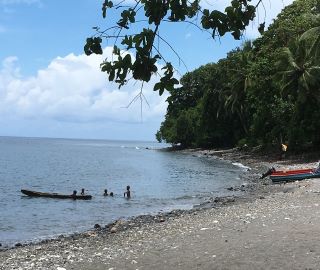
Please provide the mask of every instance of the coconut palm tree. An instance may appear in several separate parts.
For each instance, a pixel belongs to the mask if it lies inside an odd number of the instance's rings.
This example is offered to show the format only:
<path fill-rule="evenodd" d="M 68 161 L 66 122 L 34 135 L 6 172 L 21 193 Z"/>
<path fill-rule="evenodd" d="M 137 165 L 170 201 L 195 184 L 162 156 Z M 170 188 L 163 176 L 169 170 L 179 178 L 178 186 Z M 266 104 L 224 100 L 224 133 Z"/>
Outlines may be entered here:
<path fill-rule="evenodd" d="M 319 133 L 320 126 L 318 109 L 320 105 L 320 27 L 315 27 L 305 32 L 297 41 L 291 49 L 287 48 L 282 49 L 279 55 L 278 67 L 280 71 L 277 75 L 280 76 L 280 87 L 283 100 L 293 105 L 292 115 L 287 127 L 289 138 L 292 144 L 300 144 L 304 142 L 311 142 L 316 145 L 320 140 Z"/>
<path fill-rule="evenodd" d="M 280 71 L 278 74 L 281 78 L 281 92 L 283 97 L 287 97 L 290 96 L 300 103 L 305 103 L 310 98 L 316 98 L 320 103 L 320 27 L 315 27 L 305 32 L 298 40 L 294 47 L 294 50 L 287 48 L 282 49 L 279 56 L 278 67 Z"/>
<path fill-rule="evenodd" d="M 251 83 L 249 75 L 249 67 L 252 62 L 252 45 L 251 41 L 246 41 L 242 46 L 241 50 L 230 56 L 226 62 L 226 67 L 229 73 L 230 72 L 229 76 L 230 80 L 224 84 L 224 89 L 220 93 L 221 106 L 224 110 L 230 114 L 235 114 L 239 118 L 242 128 L 247 135 L 248 131 L 246 116 L 246 92 Z"/>

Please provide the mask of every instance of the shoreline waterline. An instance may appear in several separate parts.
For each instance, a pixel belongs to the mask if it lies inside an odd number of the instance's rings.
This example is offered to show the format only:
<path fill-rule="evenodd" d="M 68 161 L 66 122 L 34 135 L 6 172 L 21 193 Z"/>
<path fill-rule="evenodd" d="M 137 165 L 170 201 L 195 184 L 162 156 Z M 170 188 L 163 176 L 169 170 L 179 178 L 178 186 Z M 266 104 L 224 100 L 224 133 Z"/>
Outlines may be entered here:
<path fill-rule="evenodd" d="M 313 268 L 319 264 L 318 243 L 316 235 L 320 234 L 320 207 L 318 202 L 320 191 L 320 185 L 317 180 L 296 182 L 278 185 L 270 185 L 270 180 L 259 181 L 258 177 L 268 166 L 289 167 L 310 167 L 315 163 L 295 163 L 291 161 L 267 163 L 251 156 L 241 160 L 239 156 L 244 157 L 243 153 L 235 152 L 232 159 L 228 152 L 230 162 L 240 162 L 253 168 L 245 174 L 253 181 L 253 186 L 248 188 L 245 196 L 238 198 L 220 198 L 207 207 L 185 211 L 173 211 L 166 214 L 139 216 L 130 220 L 120 220 L 105 227 L 101 226 L 84 233 L 31 245 L 12 249 L 0 252 L 0 268 L 5 270 L 17 267 L 21 269 L 71 269 L 85 270 L 120 269 L 150 269 L 151 264 L 154 269 L 210 269 L 214 268 L 241 269 L 257 269 L 265 268 L 267 264 L 272 268 L 277 266 L 283 269 L 299 269 L 307 267 Z M 306 251 L 307 246 L 313 247 Z M 300 256 L 307 253 L 311 255 Z M 294 259 L 285 260 L 289 257 Z"/>
<path fill-rule="evenodd" d="M 212 159 L 200 158 L 180 153 L 170 153 L 154 150 L 162 145 L 157 144 L 124 142 L 80 140 L 72 140 L 0 138 L 0 148 L 3 154 L 0 158 L 0 164 L 3 169 L 0 174 L 0 187 L 6 191 L 0 199 L 1 206 L 0 237 L 2 245 L 13 245 L 18 242 L 42 239 L 85 230 L 92 227 L 94 223 L 107 224 L 117 219 L 183 208 L 191 208 L 214 196 L 223 196 L 233 193 L 225 188 L 235 185 L 240 185 L 241 180 L 238 176 L 240 172 L 239 168 L 229 163 Z M 52 199 L 37 199 L 21 196 L 20 188 L 37 191 L 71 194 L 73 190 L 86 189 L 86 193 L 94 196 L 92 201 L 80 202 L 71 200 L 59 201 Z M 132 197 L 130 201 L 123 200 L 123 192 L 128 184 L 132 189 Z M 103 196 L 103 192 L 106 188 L 115 194 L 113 198 Z"/>
<path fill-rule="evenodd" d="M 162 215 L 164 216 L 174 211 L 190 212 L 205 208 L 216 207 L 222 203 L 225 204 L 229 201 L 234 201 L 235 198 L 241 198 L 246 191 L 246 189 L 240 185 L 236 187 L 234 185 L 232 195 L 222 196 L 205 196 L 200 203 L 187 204 L 183 204 L 179 205 L 176 203 L 170 206 L 164 207 L 159 211 L 145 211 L 132 216 L 122 217 L 111 220 L 109 223 L 99 223 L 103 227 L 109 227 L 113 224 L 123 220 L 128 221 L 138 219 L 140 220 L 147 216 L 155 216 Z M 25 240 L 21 239 L 10 244 L 6 244 L 4 241 L 0 242 L 0 251 L 22 246 L 36 245 L 43 242 L 54 241 L 60 238 L 66 238 L 71 237 L 71 239 L 74 235 L 85 234 L 91 231 L 91 227 L 92 229 L 96 223 L 92 222 L 92 224 L 83 228 L 79 230 L 74 230 L 69 232 L 59 233 L 54 234 Z M 188 196 L 184 196 L 176 199 L 181 199 L 182 201 L 190 199 Z M 20 195 L 25 199 L 33 199 L 26 196 Z M 203 155 L 198 155 L 202 158 L 206 156 Z M 243 166 L 234 165 L 239 167 L 243 169 Z M 179 151 L 179 153 L 186 154 L 182 151 Z M 43 198 L 36 198 L 39 200 L 43 200 Z M 87 203 L 82 201 L 78 203 Z M 188 155 L 190 153 L 185 153 Z M 242 173 L 246 171 L 245 169 Z M 215 198 L 217 200 L 215 203 Z"/>
<path fill-rule="evenodd" d="M 98 224 L 100 228 L 109 228 L 118 222 L 124 221 L 129 223 L 137 219 L 141 222 L 144 218 L 152 216 L 156 218 L 158 216 L 170 216 L 172 212 L 179 213 L 192 213 L 195 211 L 217 207 L 251 199 L 253 192 L 256 192 L 255 188 L 255 184 L 252 180 L 252 175 L 256 175 L 252 172 L 250 167 L 238 162 L 232 162 L 232 160 L 221 159 L 217 156 L 207 155 L 203 153 L 204 150 L 199 151 L 198 149 L 190 149 L 186 150 L 179 150 L 178 152 L 183 154 L 190 155 L 196 154 L 198 158 L 211 158 L 215 159 L 217 158 L 234 165 L 242 169 L 242 184 L 238 186 L 227 186 L 233 191 L 231 195 L 221 196 L 211 196 L 206 198 L 202 203 L 194 204 L 188 206 L 184 205 L 167 207 L 167 209 L 162 209 L 159 211 L 142 213 L 132 216 L 115 219 L 106 224 L 100 223 Z M 35 239 L 23 241 L 23 240 L 7 245 L 4 242 L 0 247 L 0 251 L 2 251 L 22 246 L 31 246 L 58 240 L 62 238 L 73 238 L 80 235 L 90 233 L 95 224 L 92 222 L 92 226 L 88 226 L 78 231 L 72 231 L 68 233 L 59 233 L 54 235 L 46 236 Z M 225 153 L 230 153 L 230 150 L 226 150 Z M 158 149 L 156 150 L 162 151 L 162 149 Z"/>

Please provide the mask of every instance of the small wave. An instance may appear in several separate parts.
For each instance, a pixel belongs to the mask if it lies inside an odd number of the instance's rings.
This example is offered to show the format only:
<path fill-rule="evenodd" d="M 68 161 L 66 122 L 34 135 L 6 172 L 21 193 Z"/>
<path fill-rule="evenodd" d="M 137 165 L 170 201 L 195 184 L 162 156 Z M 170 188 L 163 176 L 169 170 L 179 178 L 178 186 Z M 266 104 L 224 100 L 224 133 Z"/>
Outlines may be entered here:
<path fill-rule="evenodd" d="M 177 197 L 176 200 L 184 200 L 193 199 L 197 197 L 196 195 L 183 195 L 185 196 Z"/>
<path fill-rule="evenodd" d="M 124 149 L 134 149 L 138 150 L 141 149 L 137 146 L 131 146 L 121 145 L 120 147 Z"/>
<path fill-rule="evenodd" d="M 251 169 L 251 168 L 242 164 L 243 163 L 239 163 L 235 162 L 236 163 L 231 163 L 235 166 L 240 167 L 240 168 L 245 170 L 246 171 L 252 170 Z"/>

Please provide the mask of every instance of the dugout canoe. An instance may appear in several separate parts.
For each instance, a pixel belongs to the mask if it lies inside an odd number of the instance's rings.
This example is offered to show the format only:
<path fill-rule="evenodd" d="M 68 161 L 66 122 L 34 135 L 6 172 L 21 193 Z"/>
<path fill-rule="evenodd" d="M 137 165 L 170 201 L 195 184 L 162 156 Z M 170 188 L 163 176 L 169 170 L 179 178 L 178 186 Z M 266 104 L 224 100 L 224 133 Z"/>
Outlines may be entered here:
<path fill-rule="evenodd" d="M 270 179 L 271 179 L 273 183 L 284 182 L 291 182 L 296 181 L 313 178 L 320 178 L 320 170 L 314 169 L 302 169 L 298 170 L 278 171 L 271 172 Z"/>
<path fill-rule="evenodd" d="M 42 192 L 34 191 L 29 190 L 21 189 L 21 192 L 26 195 L 32 197 L 41 197 L 59 199 L 64 199 L 83 200 L 91 200 L 93 196 L 89 195 L 67 195 L 55 193 L 46 193 Z"/>

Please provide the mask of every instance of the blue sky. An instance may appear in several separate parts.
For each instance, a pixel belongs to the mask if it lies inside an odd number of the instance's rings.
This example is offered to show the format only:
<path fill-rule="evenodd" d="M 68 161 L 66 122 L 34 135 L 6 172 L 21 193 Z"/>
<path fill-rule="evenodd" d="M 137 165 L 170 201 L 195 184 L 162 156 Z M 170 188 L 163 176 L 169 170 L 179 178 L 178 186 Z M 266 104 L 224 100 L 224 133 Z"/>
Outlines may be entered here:
<path fill-rule="evenodd" d="M 104 56 L 92 56 L 88 57 L 83 54 L 83 47 L 86 38 L 93 34 L 92 27 L 110 25 L 116 20 L 109 12 L 107 20 L 103 19 L 101 15 L 102 0 L 67 0 L 0 0 L 0 136 L 17 136 L 83 138 L 149 140 L 154 140 L 154 135 L 163 119 L 166 110 L 165 95 L 160 97 L 151 90 L 155 80 L 144 86 L 144 93 L 150 105 L 143 104 L 143 122 L 140 116 L 140 103 L 136 102 L 127 109 L 123 108 L 136 96 L 140 88 L 140 83 L 132 83 L 119 90 L 116 85 L 108 82 L 105 75 L 99 71 L 99 63 L 111 53 L 110 44 L 104 44 L 105 49 Z M 212 40 L 210 36 L 189 25 L 183 24 L 177 25 L 167 24 L 162 26 L 160 33 L 173 45 L 190 70 L 225 57 L 226 53 L 243 42 L 235 41 L 229 36 L 216 41 Z M 265 4 L 267 15 L 266 19 L 269 23 L 283 7 L 293 0 L 273 1 L 267 0 Z M 245 33 L 245 38 L 249 39 L 257 37 L 257 25 L 264 20 L 265 13 L 262 9 L 256 21 Z M 206 1 L 202 4 L 208 8 L 216 7 L 223 9 L 228 0 Z M 166 46 L 162 44 L 162 48 L 176 64 L 178 59 L 171 54 Z M 177 66 L 182 74 L 187 71 L 183 66 Z"/>

